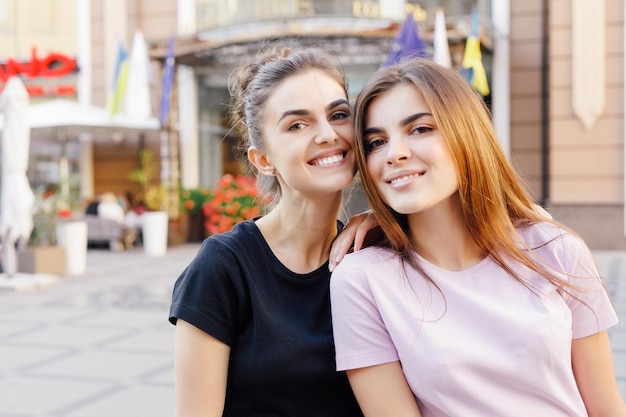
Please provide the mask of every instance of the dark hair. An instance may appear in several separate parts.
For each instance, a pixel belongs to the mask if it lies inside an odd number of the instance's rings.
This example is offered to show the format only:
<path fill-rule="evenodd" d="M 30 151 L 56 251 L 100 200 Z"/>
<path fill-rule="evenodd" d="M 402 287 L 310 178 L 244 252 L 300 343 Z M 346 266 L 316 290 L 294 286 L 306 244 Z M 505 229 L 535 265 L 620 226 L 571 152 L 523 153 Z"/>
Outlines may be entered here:
<path fill-rule="evenodd" d="M 241 139 L 239 149 L 245 152 L 251 145 L 263 151 L 265 144 L 261 129 L 265 104 L 277 85 L 287 78 L 306 70 L 315 69 L 324 71 L 336 80 L 343 88 L 347 96 L 348 84 L 342 67 L 337 59 L 316 48 L 301 48 L 286 46 L 270 46 L 263 49 L 252 59 L 239 66 L 234 73 L 233 83 L 230 87 L 231 101 L 231 112 L 230 116 L 231 126 L 239 132 Z M 252 164 L 248 163 L 249 168 L 256 176 L 259 193 L 268 198 L 275 204 L 281 196 L 280 184 L 274 176 L 267 176 L 259 172 Z"/>

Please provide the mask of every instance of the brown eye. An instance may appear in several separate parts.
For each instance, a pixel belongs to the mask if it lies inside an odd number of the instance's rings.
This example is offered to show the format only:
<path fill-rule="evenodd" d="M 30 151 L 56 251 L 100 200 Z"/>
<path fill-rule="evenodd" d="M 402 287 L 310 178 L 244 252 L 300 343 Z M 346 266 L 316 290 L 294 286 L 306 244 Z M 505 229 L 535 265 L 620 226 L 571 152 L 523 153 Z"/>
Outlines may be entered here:
<path fill-rule="evenodd" d="M 371 138 L 366 141 L 364 146 L 366 154 L 370 153 L 379 147 L 384 145 L 386 142 L 385 140 L 379 137 L 374 137 L 372 138 Z"/>
<path fill-rule="evenodd" d="M 351 116 L 349 112 L 341 111 L 340 111 L 331 115 L 330 119 L 331 121 L 342 120 L 350 117 Z"/>
<path fill-rule="evenodd" d="M 305 125 L 302 123 L 294 123 L 288 127 L 288 131 L 296 131 L 301 130 L 303 129 Z"/>
<path fill-rule="evenodd" d="M 413 135 L 419 135 L 428 133 L 433 131 L 435 129 L 434 128 L 427 126 L 420 125 L 411 130 L 410 134 Z"/>

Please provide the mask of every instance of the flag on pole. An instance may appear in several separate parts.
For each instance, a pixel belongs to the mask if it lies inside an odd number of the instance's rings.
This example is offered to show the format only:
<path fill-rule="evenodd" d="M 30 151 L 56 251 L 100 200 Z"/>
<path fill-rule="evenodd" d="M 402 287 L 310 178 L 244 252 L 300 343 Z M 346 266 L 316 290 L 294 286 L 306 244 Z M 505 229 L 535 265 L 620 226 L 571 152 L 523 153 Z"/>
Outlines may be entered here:
<path fill-rule="evenodd" d="M 434 54 L 433 58 L 434 62 L 447 68 L 451 68 L 451 62 L 447 32 L 444 13 L 442 9 L 437 9 L 435 17 L 434 40 Z"/>
<path fill-rule="evenodd" d="M 128 56 L 126 50 L 120 41 L 118 44 L 118 52 L 113 77 L 107 101 L 107 105 L 109 116 L 112 117 L 119 112 L 126 92 L 126 88 L 128 73 Z"/>
<path fill-rule="evenodd" d="M 174 50 L 174 43 L 175 39 L 172 35 L 168 41 L 166 56 L 164 62 L 163 67 L 161 95 L 159 110 L 159 119 L 162 126 L 166 124 L 168 118 L 171 102 L 171 93 L 174 76 L 175 63 Z"/>
<path fill-rule="evenodd" d="M 427 57 L 426 47 L 422 39 L 420 38 L 417 26 L 412 13 L 408 13 L 406 18 L 390 50 L 384 66 L 390 66 L 397 63 L 406 58 L 423 57 L 423 58 Z"/>
<path fill-rule="evenodd" d="M 490 91 L 485 70 L 482 61 L 479 36 L 479 17 L 477 8 L 473 8 L 471 15 L 471 22 L 470 31 L 466 43 L 462 65 L 461 73 L 475 90 L 485 96 L 489 95 Z"/>

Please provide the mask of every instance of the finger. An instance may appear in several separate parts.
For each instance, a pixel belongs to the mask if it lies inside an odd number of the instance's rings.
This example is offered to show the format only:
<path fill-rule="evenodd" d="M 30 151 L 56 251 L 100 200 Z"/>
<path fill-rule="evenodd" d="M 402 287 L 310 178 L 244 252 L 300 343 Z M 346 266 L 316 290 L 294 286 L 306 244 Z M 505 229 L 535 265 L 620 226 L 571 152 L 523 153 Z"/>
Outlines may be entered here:
<path fill-rule="evenodd" d="M 363 248 L 363 244 L 369 231 L 378 225 L 378 223 L 373 215 L 368 215 L 358 226 L 355 233 L 354 244 L 354 250 L 355 252 Z"/>
<path fill-rule="evenodd" d="M 373 232 L 379 229 L 379 224 L 375 217 L 372 213 L 368 213 L 366 218 L 362 221 L 358 228 L 356 235 L 355 233 L 354 250 L 355 252 L 362 249 L 366 245 L 368 246 L 379 239 L 371 239 Z"/>
<path fill-rule="evenodd" d="M 343 258 L 345 254 L 349 251 L 352 244 L 354 240 L 355 234 L 356 229 L 350 226 L 344 227 L 344 229 L 335 240 L 332 245 L 329 257 L 329 268 L 331 272 L 335 267 Z"/>
<path fill-rule="evenodd" d="M 371 210 L 352 216 L 340 234 L 335 240 L 331 248 L 329 256 L 329 269 L 331 272 L 349 251 L 354 244 L 356 250 L 356 244 L 358 241 L 358 249 L 361 249 L 366 238 L 367 232 L 378 225 Z"/>

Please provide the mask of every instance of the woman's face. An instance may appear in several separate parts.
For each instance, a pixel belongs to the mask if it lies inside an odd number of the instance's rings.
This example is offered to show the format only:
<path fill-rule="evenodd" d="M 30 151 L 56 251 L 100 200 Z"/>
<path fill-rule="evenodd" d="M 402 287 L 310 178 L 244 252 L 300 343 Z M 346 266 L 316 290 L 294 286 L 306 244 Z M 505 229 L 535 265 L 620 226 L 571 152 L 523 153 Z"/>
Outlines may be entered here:
<path fill-rule="evenodd" d="M 371 102 L 366 115 L 365 122 L 364 146 L 367 154 L 367 170 L 383 201 L 399 214 L 411 214 L 425 211 L 449 199 L 458 189 L 458 181 L 454 165 L 447 147 L 437 128 L 435 121 L 420 92 L 413 85 L 401 84 L 385 92 Z"/>
<path fill-rule="evenodd" d="M 356 172 L 352 113 L 344 91 L 341 85 L 323 71 L 313 69 L 288 77 L 279 84 L 266 102 L 264 113 L 263 135 L 266 144 L 265 155 L 281 180 L 284 194 L 290 188 L 302 193 L 327 193 L 341 190 L 350 184 Z"/>

